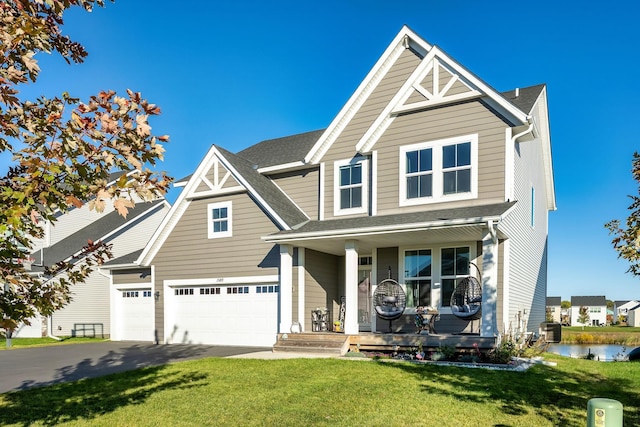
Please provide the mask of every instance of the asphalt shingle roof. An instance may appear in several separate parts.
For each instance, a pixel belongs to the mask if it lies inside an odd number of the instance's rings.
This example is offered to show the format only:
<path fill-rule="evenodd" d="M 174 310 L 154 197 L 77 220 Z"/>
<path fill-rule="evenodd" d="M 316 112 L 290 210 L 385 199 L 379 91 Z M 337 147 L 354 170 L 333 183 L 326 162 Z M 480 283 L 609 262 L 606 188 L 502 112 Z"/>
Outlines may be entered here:
<path fill-rule="evenodd" d="M 576 306 L 606 306 L 606 300 L 605 296 L 571 296 L 571 305 L 575 307 Z"/>
<path fill-rule="evenodd" d="M 546 300 L 546 306 L 560 306 L 561 304 L 561 297 L 547 297 Z"/>
<path fill-rule="evenodd" d="M 237 155 L 245 159 L 260 168 L 289 163 L 302 161 L 324 132 L 324 129 L 295 135 L 262 141 L 237 153 Z"/>
<path fill-rule="evenodd" d="M 545 88 L 545 84 L 541 84 L 537 85 L 523 88 L 519 88 L 519 93 L 516 98 L 516 90 L 507 91 L 501 94 L 507 99 L 513 104 L 525 113 L 530 113 L 533 106 L 540 95 L 541 91 Z"/>
<path fill-rule="evenodd" d="M 132 222 L 137 218 L 159 204 L 164 202 L 163 198 L 151 202 L 137 203 L 133 209 L 130 209 L 126 218 L 122 217 L 116 210 L 102 216 L 96 221 L 91 222 L 90 224 L 51 246 L 42 250 L 42 257 L 44 260 L 44 264 L 49 266 L 66 259 L 78 252 L 87 244 L 88 240 L 97 241 L 112 231 L 128 223 Z M 32 255 L 36 260 L 32 266 L 32 271 L 36 272 L 45 270 L 44 268 L 35 264 L 41 264 L 41 251 L 36 251 Z"/>

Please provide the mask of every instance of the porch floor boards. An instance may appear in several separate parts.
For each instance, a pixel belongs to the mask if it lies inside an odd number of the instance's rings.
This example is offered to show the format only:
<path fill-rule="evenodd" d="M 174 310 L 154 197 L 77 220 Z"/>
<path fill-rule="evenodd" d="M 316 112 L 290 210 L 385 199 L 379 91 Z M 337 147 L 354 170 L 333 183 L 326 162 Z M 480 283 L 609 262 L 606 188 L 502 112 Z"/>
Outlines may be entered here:
<path fill-rule="evenodd" d="M 342 333 L 326 332 L 312 332 L 314 333 L 279 334 L 277 341 L 273 347 L 273 351 L 320 353 L 330 353 L 343 355 L 350 350 L 391 352 L 395 350 L 402 351 L 418 348 L 421 342 L 424 351 L 433 351 L 444 346 L 455 347 L 458 352 L 475 351 L 474 343 L 481 352 L 487 352 L 496 345 L 496 338 L 484 337 L 474 334 L 450 334 L 380 333 L 362 332 L 357 335 L 346 335 Z"/>

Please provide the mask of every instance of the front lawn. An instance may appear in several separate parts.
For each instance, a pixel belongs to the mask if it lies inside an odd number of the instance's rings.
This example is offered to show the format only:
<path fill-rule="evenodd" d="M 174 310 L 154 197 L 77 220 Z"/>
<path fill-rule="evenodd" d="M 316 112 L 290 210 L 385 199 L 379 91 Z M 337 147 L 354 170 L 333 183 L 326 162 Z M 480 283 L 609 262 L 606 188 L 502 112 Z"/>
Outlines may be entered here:
<path fill-rule="evenodd" d="M 59 340 L 54 340 L 56 339 L 46 337 L 40 338 L 13 338 L 11 341 L 11 348 L 6 347 L 6 340 L 4 337 L 0 339 L 0 350 L 16 348 L 33 347 L 69 344 L 75 344 L 91 342 L 98 342 L 107 341 L 106 339 L 100 338 L 78 337 L 63 337 Z"/>
<path fill-rule="evenodd" d="M 640 364 L 628 362 L 597 362 L 546 355 L 545 359 L 558 362 L 558 367 L 537 365 L 525 372 L 496 371 L 403 362 L 380 362 L 363 360 L 317 359 L 262 360 L 246 359 L 207 359 L 139 370 L 95 379 L 0 395 L 0 425 L 24 425 L 187 426 L 271 426 L 329 425 L 406 426 L 413 425 L 461 427 L 470 426 L 585 426 L 587 401 L 594 397 L 607 397 L 620 401 L 624 407 L 625 426 L 640 426 Z"/>

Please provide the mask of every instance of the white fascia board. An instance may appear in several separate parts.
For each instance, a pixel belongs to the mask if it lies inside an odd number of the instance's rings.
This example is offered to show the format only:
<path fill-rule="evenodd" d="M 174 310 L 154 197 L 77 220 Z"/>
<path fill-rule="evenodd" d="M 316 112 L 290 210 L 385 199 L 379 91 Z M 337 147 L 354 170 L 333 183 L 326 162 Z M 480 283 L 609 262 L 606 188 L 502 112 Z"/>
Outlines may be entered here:
<path fill-rule="evenodd" d="M 406 37 L 409 37 L 411 47 L 418 51 L 428 51 L 432 46 L 429 44 L 406 26 L 405 25 L 390 44 L 335 118 L 306 156 L 303 162 L 317 164 L 323 156 L 354 116 L 380 82 L 395 63 L 398 58 L 407 48 L 402 44 Z"/>
<path fill-rule="evenodd" d="M 319 239 L 339 237 L 344 238 L 348 238 L 368 235 L 383 234 L 393 232 L 404 232 L 417 231 L 474 225 L 483 225 L 490 221 L 498 221 L 502 218 L 502 214 L 495 216 L 457 219 L 455 220 L 448 220 L 432 221 L 419 223 L 405 224 L 386 226 L 379 226 L 336 230 L 332 230 L 302 233 L 294 233 L 283 236 L 272 235 L 264 236 L 260 239 L 270 243 L 280 243 L 304 239 Z"/>
<path fill-rule="evenodd" d="M 293 162 L 285 164 L 276 165 L 262 168 L 259 168 L 257 171 L 262 174 L 267 174 L 275 172 L 280 172 L 299 169 L 309 166 L 302 161 L 297 162 Z"/>
<path fill-rule="evenodd" d="M 138 265 L 148 266 L 164 243 L 190 203 L 187 197 L 196 187 L 200 176 L 210 164 L 216 151 L 213 144 L 187 183 L 169 212 L 154 233 L 136 262 Z"/>
<path fill-rule="evenodd" d="M 192 279 L 186 279 L 164 280 L 164 285 L 169 287 L 192 286 L 204 286 L 202 285 L 210 286 L 234 284 L 242 284 L 275 283 L 279 281 L 279 275 L 268 275 L 266 276 L 255 276 L 233 277 L 221 277 Z"/>
<path fill-rule="evenodd" d="M 130 263 L 118 264 L 108 265 L 104 265 L 99 268 L 99 270 L 121 270 L 133 268 L 137 268 L 142 267 L 136 262 L 138 261 L 134 261 Z"/>
<path fill-rule="evenodd" d="M 540 116 L 540 121 L 539 125 L 540 129 L 540 133 L 539 137 L 541 141 L 541 147 L 543 156 L 544 168 L 544 176 L 546 185 L 547 205 L 548 210 L 555 211 L 557 208 L 556 204 L 554 179 L 553 170 L 553 165 L 551 149 L 550 133 L 547 98 L 545 85 L 534 105 L 535 107 L 539 106 Z"/>

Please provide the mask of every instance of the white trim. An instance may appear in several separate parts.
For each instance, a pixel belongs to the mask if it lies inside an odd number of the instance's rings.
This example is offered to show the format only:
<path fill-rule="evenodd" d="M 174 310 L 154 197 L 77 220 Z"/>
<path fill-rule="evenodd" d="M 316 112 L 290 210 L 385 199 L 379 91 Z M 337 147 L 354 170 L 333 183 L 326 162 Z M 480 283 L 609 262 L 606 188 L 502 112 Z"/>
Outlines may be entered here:
<path fill-rule="evenodd" d="M 269 275 L 267 276 L 253 276 L 231 277 L 217 277 L 193 279 L 172 279 L 163 281 L 163 285 L 167 287 L 180 287 L 211 285 L 251 284 L 269 284 L 271 283 L 278 284 L 279 280 L 278 275 Z"/>
<path fill-rule="evenodd" d="M 334 162 L 334 175 L 333 194 L 334 198 L 333 202 L 334 208 L 334 216 L 338 216 L 365 213 L 368 213 L 369 199 L 369 160 L 365 157 L 358 155 L 351 159 L 341 160 Z M 341 201 L 340 169 L 344 166 L 361 164 L 361 184 L 352 187 L 361 187 L 361 207 L 341 209 L 340 205 Z"/>
<path fill-rule="evenodd" d="M 208 239 L 215 239 L 219 238 L 232 237 L 233 212 L 232 201 L 225 201 L 212 203 L 207 204 L 207 225 Z M 222 209 L 227 208 L 227 217 L 221 221 L 226 221 L 227 229 L 228 230 L 215 232 L 212 226 L 214 221 L 211 215 L 213 209 Z"/>
<path fill-rule="evenodd" d="M 377 187 L 378 159 L 378 150 L 371 151 L 371 172 L 370 170 L 371 182 L 370 189 L 371 195 L 370 208 L 371 216 L 377 216 Z"/>
<path fill-rule="evenodd" d="M 366 101 L 377 86 L 381 82 L 400 56 L 406 49 L 403 42 L 407 36 L 409 38 L 411 47 L 418 51 L 428 51 L 432 46 L 426 42 L 406 26 L 403 26 L 400 32 L 399 32 L 344 106 L 304 159 L 305 163 L 318 163 L 333 143 Z"/>
<path fill-rule="evenodd" d="M 467 135 L 402 146 L 399 149 L 399 206 L 411 206 L 443 202 L 476 199 L 478 192 L 478 134 Z M 471 185 L 470 192 L 458 193 L 445 195 L 443 192 L 443 176 L 444 172 L 442 164 L 442 151 L 443 147 L 462 143 L 471 142 Z M 406 153 L 409 152 L 428 148 L 432 148 L 432 196 L 428 197 L 421 197 L 408 199 L 406 196 Z"/>
<path fill-rule="evenodd" d="M 298 308 L 297 312 L 298 322 L 301 328 L 301 331 L 305 331 L 305 316 L 306 312 L 305 308 L 306 288 L 306 284 L 305 280 L 306 274 L 306 270 L 305 247 L 297 247 L 298 259 L 298 269 L 297 273 L 298 295 Z"/>
<path fill-rule="evenodd" d="M 257 171 L 262 174 L 266 174 L 276 172 L 288 170 L 299 169 L 309 166 L 302 161 L 292 162 L 284 164 L 280 164 L 267 167 L 260 168 L 259 167 Z"/>
<path fill-rule="evenodd" d="M 506 239 L 502 241 L 503 255 L 503 264 L 502 271 L 503 275 L 502 290 L 500 297 L 502 301 L 502 331 L 508 331 L 509 327 L 508 321 L 510 317 L 510 299 L 511 295 L 510 282 L 510 245 L 511 239 Z"/>
<path fill-rule="evenodd" d="M 515 142 L 512 140 L 513 132 L 512 128 L 508 127 L 505 130 L 505 178 L 504 182 L 505 186 L 504 192 L 506 201 L 515 199 Z"/>
<path fill-rule="evenodd" d="M 319 191 L 319 207 L 318 218 L 321 222 L 325 217 L 324 211 L 325 207 L 325 178 L 326 180 L 325 164 L 324 162 L 320 163 L 319 176 L 319 184 L 320 182 Z"/>

